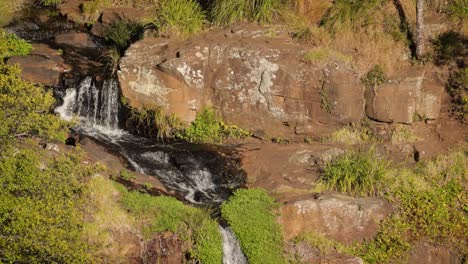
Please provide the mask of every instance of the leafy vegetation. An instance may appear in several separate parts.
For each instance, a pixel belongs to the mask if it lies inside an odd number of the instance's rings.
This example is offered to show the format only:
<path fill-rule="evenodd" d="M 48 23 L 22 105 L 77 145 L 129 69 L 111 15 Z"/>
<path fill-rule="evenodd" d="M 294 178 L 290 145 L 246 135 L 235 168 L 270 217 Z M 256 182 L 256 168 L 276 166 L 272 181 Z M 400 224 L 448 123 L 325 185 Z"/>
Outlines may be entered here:
<path fill-rule="evenodd" d="M 0 29 L 0 60 L 2 60 L 9 57 L 29 54 L 31 52 L 32 48 L 31 44 L 22 39 L 21 39 L 14 34 L 12 33 L 8 33 L 2 29 Z"/>
<path fill-rule="evenodd" d="M 239 128 L 236 126 L 226 125 L 218 115 L 210 108 L 205 108 L 198 114 L 195 120 L 189 127 L 184 130 L 179 131 L 177 137 L 187 141 L 196 143 L 209 142 L 213 143 L 222 142 L 223 139 L 228 138 L 238 138 L 248 136 L 251 134 L 249 132 Z"/>
<path fill-rule="evenodd" d="M 80 207 L 83 202 L 81 194 L 83 186 L 80 180 L 94 173 L 96 168 L 81 165 L 81 157 L 79 153 L 62 154 L 54 158 L 49 158 L 35 145 L 25 143 L 15 151 L 11 149 L 3 150 L 0 156 L 0 184 L 2 188 L 0 195 L 0 262 L 5 263 L 85 263 L 90 261 L 89 247 L 82 238 L 83 215 Z"/>
<path fill-rule="evenodd" d="M 379 86 L 383 84 L 387 79 L 387 78 L 381 66 L 379 65 L 374 65 L 374 67 L 368 72 L 364 78 L 362 78 L 362 81 L 367 88 L 370 88 Z"/>
<path fill-rule="evenodd" d="M 205 15 L 199 3 L 194 0 L 161 0 L 158 4 L 156 10 L 157 13 L 156 18 L 153 22 L 160 32 L 173 32 L 182 36 L 186 36 L 201 31 L 206 20 Z"/>
<path fill-rule="evenodd" d="M 178 130 L 182 129 L 182 124 L 175 115 L 167 115 L 163 109 L 164 108 L 158 108 L 154 110 L 148 109 L 139 110 L 137 109 L 132 109 L 130 116 L 127 122 L 127 127 L 134 130 L 135 133 L 146 137 L 154 137 L 160 140 L 168 139 L 175 137 Z"/>
<path fill-rule="evenodd" d="M 39 0 L 39 3 L 44 6 L 47 7 L 54 7 L 62 3 L 64 1 L 62 0 Z"/>
<path fill-rule="evenodd" d="M 37 136 L 52 140 L 64 140 L 68 130 L 68 124 L 51 113 L 55 101 L 51 92 L 44 91 L 43 87 L 32 84 L 21 79 L 20 74 L 20 69 L 17 67 L 10 67 L 0 63 L 0 141 L 2 144 L 15 138 L 23 136 Z"/>
<path fill-rule="evenodd" d="M 381 184 L 389 164 L 386 162 L 378 158 L 374 150 L 371 150 L 366 153 L 349 152 L 339 157 L 325 166 L 322 174 L 319 180 L 319 184 L 324 186 L 328 189 L 335 190 L 341 192 L 349 193 L 355 195 L 377 195 L 382 188 Z"/>
<path fill-rule="evenodd" d="M 455 61 L 462 60 L 468 55 L 466 49 L 468 45 L 468 38 L 457 32 L 450 31 L 441 34 L 432 42 L 434 49 L 434 57 L 435 63 L 439 65 L 446 64 L 451 61 Z"/>
<path fill-rule="evenodd" d="M 155 197 L 137 192 L 129 192 L 122 186 L 117 187 L 122 194 L 121 202 L 126 209 L 140 221 L 144 224 L 144 234 L 148 237 L 156 232 L 171 231 L 180 234 L 184 240 L 188 241 L 192 248 L 191 253 L 193 258 L 198 260 L 202 263 L 210 263 L 217 264 L 222 262 L 222 238 L 216 221 L 210 218 L 209 213 L 200 209 L 186 205 L 174 198 L 165 196 Z"/>
<path fill-rule="evenodd" d="M 222 205 L 221 209 L 223 218 L 227 221 L 239 240 L 242 248 L 250 263 L 269 263 L 274 264 L 285 263 L 282 247 L 283 239 L 280 227 L 276 222 L 276 217 L 275 210 L 277 206 L 273 198 L 269 197 L 265 191 L 260 189 L 238 189 L 229 200 Z"/>
<path fill-rule="evenodd" d="M 211 9 L 211 16 L 213 23 L 219 26 L 224 26 L 243 21 L 249 21 L 263 23 L 271 23 L 273 20 L 284 6 L 281 0 L 220 0 L 218 1 L 214 1 Z"/>

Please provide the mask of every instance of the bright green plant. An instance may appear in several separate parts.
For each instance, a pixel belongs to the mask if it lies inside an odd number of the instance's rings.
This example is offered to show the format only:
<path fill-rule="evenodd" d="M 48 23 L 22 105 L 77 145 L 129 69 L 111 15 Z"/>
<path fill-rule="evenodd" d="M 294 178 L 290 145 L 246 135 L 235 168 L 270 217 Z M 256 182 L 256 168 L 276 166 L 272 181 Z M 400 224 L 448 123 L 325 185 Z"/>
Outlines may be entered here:
<path fill-rule="evenodd" d="M 381 66 L 379 65 L 374 65 L 374 67 L 368 72 L 364 78 L 362 78 L 362 81 L 367 88 L 377 87 L 378 86 L 383 84 L 386 80 L 387 79 L 385 74 Z"/>
<path fill-rule="evenodd" d="M 57 140 L 65 140 L 65 137 L 68 132 L 68 124 L 51 113 L 55 101 L 51 92 L 46 92 L 43 87 L 32 84 L 21 79 L 20 74 L 20 69 L 17 67 L 13 67 L 0 64 L 0 141 L 2 144 L 12 139 L 23 136 L 38 136 L 46 139 Z"/>
<path fill-rule="evenodd" d="M 381 0 L 357 0 L 353 1 L 347 0 L 336 0 L 331 8 L 329 8 L 327 12 L 322 19 L 321 24 L 327 28 L 333 33 L 335 33 L 345 29 L 351 29 L 357 31 L 366 26 L 373 23 L 374 12 L 373 12 L 376 8 L 380 7 L 383 1 Z"/>
<path fill-rule="evenodd" d="M 133 215 L 142 222 L 147 223 L 144 227 L 144 233 L 148 238 L 156 232 L 171 231 L 180 234 L 185 241 L 189 242 L 191 254 L 193 259 L 201 261 L 201 263 L 218 264 L 222 262 L 222 238 L 216 221 L 210 218 L 209 213 L 200 209 L 186 205 L 174 198 L 165 196 L 156 197 L 136 192 L 129 192 L 123 186 L 119 185 L 118 188 L 123 195 L 121 201 L 124 207 Z"/>
<path fill-rule="evenodd" d="M 329 189 L 349 193 L 355 195 L 377 195 L 381 187 L 381 182 L 385 175 L 388 165 L 388 163 L 378 158 L 375 151 L 371 150 L 365 153 L 348 152 L 326 165 L 320 178 L 319 183 Z"/>
<path fill-rule="evenodd" d="M 96 172 L 94 168 L 83 166 L 81 156 L 76 153 L 61 154 L 54 158 L 49 158 L 33 144 L 22 148 L 4 150 L 0 156 L 0 184 L 2 188 L 0 195 L 0 263 L 87 263 L 91 261 L 88 244 L 82 239 L 83 214 L 80 208 L 83 201 L 81 196 L 82 186 L 80 179 L 90 176 Z"/>
<path fill-rule="evenodd" d="M 199 3 L 194 0 L 163 0 L 158 3 L 156 19 L 153 22 L 160 32 L 173 32 L 182 36 L 186 36 L 201 31 L 205 22 L 205 15 Z"/>
<path fill-rule="evenodd" d="M 8 33 L 2 29 L 0 29 L 0 60 L 4 60 L 2 59 L 14 56 L 25 55 L 29 54 L 31 52 L 32 48 L 31 44 L 13 34 L 14 33 Z"/>
<path fill-rule="evenodd" d="M 276 211 L 277 205 L 274 200 L 262 189 L 238 189 L 229 200 L 222 205 L 221 210 L 223 218 L 227 221 L 239 240 L 242 248 L 250 263 L 279 264 L 286 263 L 283 253 L 283 239 L 281 229 L 276 220 Z"/>
<path fill-rule="evenodd" d="M 211 16 L 214 23 L 219 26 L 224 26 L 243 21 L 249 21 L 263 23 L 271 23 L 284 6 L 281 0 L 221 0 L 217 1 L 213 1 L 213 5 L 211 11 Z"/>

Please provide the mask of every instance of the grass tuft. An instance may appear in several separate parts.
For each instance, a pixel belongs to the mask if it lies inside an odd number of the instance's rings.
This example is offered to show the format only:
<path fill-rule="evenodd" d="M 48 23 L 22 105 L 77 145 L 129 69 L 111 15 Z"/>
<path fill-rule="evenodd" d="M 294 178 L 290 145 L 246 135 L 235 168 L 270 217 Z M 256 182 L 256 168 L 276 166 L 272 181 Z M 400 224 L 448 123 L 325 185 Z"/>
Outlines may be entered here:
<path fill-rule="evenodd" d="M 172 32 L 181 36 L 187 36 L 198 32 L 202 30 L 206 19 L 204 11 L 198 2 L 194 0 L 163 0 L 157 4 L 156 11 L 156 18 L 153 23 L 161 33 Z"/>
<path fill-rule="evenodd" d="M 233 24 L 238 22 L 247 21 L 263 23 L 271 23 L 278 14 L 283 6 L 282 0 L 220 0 L 218 1 L 213 1 L 211 12 L 212 21 L 219 26 L 224 26 Z"/>

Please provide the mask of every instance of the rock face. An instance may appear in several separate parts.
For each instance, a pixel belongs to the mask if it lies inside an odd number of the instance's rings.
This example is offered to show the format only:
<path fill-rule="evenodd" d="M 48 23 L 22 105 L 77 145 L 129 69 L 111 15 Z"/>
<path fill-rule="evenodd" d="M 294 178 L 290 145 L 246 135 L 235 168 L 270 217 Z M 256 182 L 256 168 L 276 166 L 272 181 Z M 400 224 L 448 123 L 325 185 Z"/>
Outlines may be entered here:
<path fill-rule="evenodd" d="M 366 239 L 370 239 L 375 236 L 378 230 L 379 222 L 391 213 L 392 207 L 386 202 L 380 199 L 374 198 L 354 198 L 342 195 L 334 194 L 326 194 L 315 198 L 301 200 L 289 203 L 282 206 L 280 219 L 279 221 L 282 225 L 284 234 L 286 239 L 291 239 L 303 232 L 312 231 L 329 237 L 335 240 L 346 244 L 350 244 L 356 241 L 360 242 Z"/>
<path fill-rule="evenodd" d="M 392 123 L 401 123 L 412 124 L 416 116 L 422 117 L 426 119 L 437 119 L 439 115 L 441 104 L 441 96 L 443 91 L 443 87 L 429 84 L 424 80 L 424 69 L 407 69 L 408 72 L 402 73 L 396 78 L 390 80 L 384 84 L 367 90 L 366 93 L 366 112 L 369 117 L 378 121 Z"/>
<path fill-rule="evenodd" d="M 462 262 L 457 255 L 452 252 L 447 248 L 443 247 L 438 247 L 425 243 L 421 243 L 415 247 L 412 251 L 410 255 L 408 263 L 421 264 L 461 264 Z"/>
<path fill-rule="evenodd" d="M 287 39 L 267 37 L 259 31 L 254 37 L 228 31 L 223 31 L 200 36 L 184 41 L 149 38 L 136 43 L 130 47 L 120 65 L 121 70 L 118 75 L 123 95 L 129 99 L 130 105 L 138 107 L 162 107 L 185 121 L 193 121 L 197 112 L 206 106 L 213 106 L 229 122 L 251 130 L 262 130 L 273 135 L 282 132 L 293 133 L 296 126 L 305 126 L 312 127 L 311 132 L 321 124 L 345 124 L 359 121 L 363 115 L 364 102 L 363 89 L 355 73 L 342 62 L 331 63 L 325 68 L 306 63 L 301 59 L 308 50 L 290 43 Z"/>
<path fill-rule="evenodd" d="M 21 75 L 23 79 L 33 82 L 49 86 L 57 86 L 60 82 L 60 77 L 63 72 L 71 71 L 71 67 L 65 63 L 59 51 L 55 50 L 44 44 L 33 44 L 33 49 L 30 55 L 24 56 L 17 56 L 10 58 L 7 62 L 8 65 L 19 65 L 22 69 Z"/>
<path fill-rule="evenodd" d="M 147 242 L 146 251 L 146 263 L 158 263 L 162 264 L 183 263 L 185 259 L 184 252 L 186 251 L 182 239 L 178 235 L 167 232 L 160 235 L 156 235 L 154 238 Z"/>
<path fill-rule="evenodd" d="M 69 32 L 61 34 L 60 34 L 55 37 L 55 43 L 63 47 L 75 49 L 79 51 L 86 52 L 96 53 L 98 47 L 96 43 L 94 42 L 89 34 L 80 32 Z"/>

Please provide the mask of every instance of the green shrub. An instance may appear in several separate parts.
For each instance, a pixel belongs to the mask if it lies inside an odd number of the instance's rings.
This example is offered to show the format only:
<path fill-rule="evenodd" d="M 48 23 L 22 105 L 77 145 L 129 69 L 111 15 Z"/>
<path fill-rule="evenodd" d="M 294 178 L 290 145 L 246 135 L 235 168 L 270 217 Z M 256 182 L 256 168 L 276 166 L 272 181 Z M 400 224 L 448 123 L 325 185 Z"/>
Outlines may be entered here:
<path fill-rule="evenodd" d="M 186 141 L 196 143 L 215 143 L 222 142 L 223 139 L 228 138 L 238 138 L 248 136 L 250 135 L 250 133 L 236 126 L 226 125 L 218 115 L 210 108 L 204 108 L 197 116 L 194 122 L 187 128 L 178 132 L 177 137 Z"/>
<path fill-rule="evenodd" d="M 39 0 L 39 3 L 44 6 L 47 7 L 54 7 L 62 3 L 64 1 L 62 0 Z"/>
<path fill-rule="evenodd" d="M 46 158 L 43 152 L 33 145 L 29 145 L 24 149 L 11 149 L 3 151 L 0 156 L 0 184 L 2 188 L 0 195 L 0 263 L 87 263 L 91 262 L 88 244 L 82 239 L 82 229 L 84 216 L 81 210 L 82 199 L 81 194 L 83 187 L 79 180 L 96 172 L 93 168 L 81 165 L 81 156 L 75 153 L 62 154 L 54 158 Z"/>
<path fill-rule="evenodd" d="M 37 136 L 51 140 L 60 140 L 64 141 L 68 131 L 68 124 L 55 115 L 50 114 L 55 102 L 51 91 L 47 92 L 41 87 L 22 80 L 20 76 L 20 69 L 17 67 L 11 67 L 0 63 L 0 140 L 4 145 L 5 142 L 20 136 Z"/>
<path fill-rule="evenodd" d="M 276 218 L 275 209 L 278 207 L 273 198 L 269 197 L 265 191 L 260 189 L 238 189 L 228 201 L 223 204 L 221 208 L 222 216 L 227 221 L 239 240 L 242 248 L 250 263 L 278 264 L 285 263 L 285 259 L 283 255 L 283 240 L 280 226 L 276 222 Z"/>
<path fill-rule="evenodd" d="M 158 3 L 156 18 L 153 22 L 160 32 L 173 32 L 182 36 L 186 36 L 201 31 L 205 22 L 205 15 L 199 3 L 194 0 L 163 0 Z"/>
<path fill-rule="evenodd" d="M 449 15 L 460 20 L 465 21 L 468 19 L 468 2 L 465 0 L 449 0 L 448 2 L 447 11 Z"/>
<path fill-rule="evenodd" d="M 271 23 L 278 14 L 283 6 L 282 0 L 220 0 L 218 1 L 213 1 L 211 12 L 211 16 L 212 20 L 216 25 L 221 26 L 229 25 L 238 22 L 245 21 L 249 21 L 263 23 Z"/>
<path fill-rule="evenodd" d="M 373 23 L 374 16 L 375 12 L 373 12 L 376 8 L 380 7 L 383 2 L 382 0 L 335 0 L 333 6 L 329 8 L 327 12 L 322 19 L 321 24 L 327 28 L 333 33 L 335 33 L 345 29 L 350 29 L 357 31 L 366 26 Z"/>
<path fill-rule="evenodd" d="M 156 197 L 136 192 L 128 192 L 124 187 L 119 185 L 119 189 L 123 194 L 121 202 L 127 210 L 145 224 L 144 229 L 144 234 L 149 237 L 157 232 L 169 231 L 180 234 L 182 238 L 188 242 L 191 248 L 192 258 L 199 260 L 201 263 L 218 264 L 222 262 L 222 238 L 216 221 L 210 218 L 209 213 L 197 208 L 186 205 L 172 197 L 162 196 Z"/>
<path fill-rule="evenodd" d="M 352 194 L 355 195 L 377 195 L 379 191 L 388 166 L 388 163 L 378 158 L 375 151 L 371 150 L 366 153 L 349 152 L 343 155 L 326 165 L 320 178 L 318 183 L 329 189 Z"/>
<path fill-rule="evenodd" d="M 29 54 L 31 52 L 32 48 L 31 44 L 30 44 L 24 40 L 18 37 L 14 34 L 5 32 L 4 30 L 0 29 L 0 60 L 2 60 L 9 57 Z"/>
<path fill-rule="evenodd" d="M 379 86 L 383 84 L 387 79 L 385 74 L 381 66 L 379 65 L 374 65 L 374 67 L 368 72 L 364 78 L 362 78 L 362 81 L 367 88 L 370 88 Z"/>
<path fill-rule="evenodd" d="M 445 64 L 452 61 L 463 60 L 467 55 L 466 46 L 468 46 L 468 38 L 460 33 L 451 31 L 440 34 L 435 40 L 431 41 L 434 49 L 434 58 L 436 65 Z"/>
<path fill-rule="evenodd" d="M 152 109 L 146 109 L 140 110 L 136 109 L 132 109 L 127 123 L 127 127 L 134 130 L 137 134 L 147 137 L 152 137 L 156 138 L 160 140 L 168 139 L 176 137 L 177 132 L 182 129 L 182 124 L 180 120 L 174 115 L 167 115 L 162 107 L 160 107 L 154 110 Z"/>

